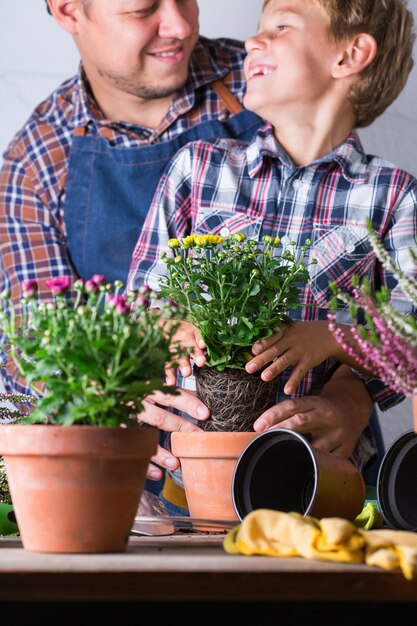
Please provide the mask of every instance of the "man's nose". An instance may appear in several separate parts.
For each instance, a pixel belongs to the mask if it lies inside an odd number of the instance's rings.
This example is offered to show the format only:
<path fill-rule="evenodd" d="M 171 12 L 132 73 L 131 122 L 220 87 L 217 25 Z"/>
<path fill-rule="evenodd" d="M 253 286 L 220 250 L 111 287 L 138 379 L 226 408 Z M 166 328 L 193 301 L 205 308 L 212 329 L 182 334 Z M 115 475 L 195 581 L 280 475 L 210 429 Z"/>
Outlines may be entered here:
<path fill-rule="evenodd" d="M 184 39 L 192 34 L 193 30 L 193 19 L 194 13 L 192 10 L 192 3 L 178 3 L 174 0 L 166 0 L 161 4 L 160 11 L 160 21 L 158 31 L 159 38 L 171 38 Z"/>

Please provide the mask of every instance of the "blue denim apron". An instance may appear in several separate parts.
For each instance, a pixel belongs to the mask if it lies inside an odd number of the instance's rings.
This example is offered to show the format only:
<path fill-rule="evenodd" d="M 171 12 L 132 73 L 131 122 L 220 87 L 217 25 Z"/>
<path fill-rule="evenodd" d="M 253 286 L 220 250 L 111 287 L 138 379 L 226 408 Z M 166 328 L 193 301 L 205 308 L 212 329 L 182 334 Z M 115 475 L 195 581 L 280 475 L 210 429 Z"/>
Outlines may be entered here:
<path fill-rule="evenodd" d="M 96 274 L 102 274 L 110 283 L 117 279 L 126 282 L 132 254 L 158 183 L 166 166 L 178 150 L 188 142 L 200 139 L 211 140 L 222 137 L 250 140 L 256 131 L 264 122 L 256 115 L 243 109 L 225 85 L 217 80 L 213 87 L 232 114 L 228 119 L 222 122 L 215 120 L 204 122 L 185 131 L 174 139 L 145 147 L 117 147 L 112 145 L 106 137 L 99 134 L 85 135 L 85 129 L 78 129 L 73 138 L 69 159 L 64 210 L 68 249 L 72 263 L 78 276 L 87 279 Z M 164 479 L 157 481 L 147 480 L 145 487 L 148 491 L 159 494 Z M 172 506 L 169 512 L 186 514 L 186 511 Z M 164 433 L 161 431 L 161 445 L 164 441 Z"/>
<path fill-rule="evenodd" d="M 196 125 L 171 140 L 144 147 L 130 147 L 112 146 L 107 139 L 99 134 L 80 136 L 74 136 L 69 159 L 65 205 L 65 221 L 70 258 L 77 274 L 86 280 L 94 274 L 102 274 L 110 283 L 117 279 L 126 281 L 132 254 L 158 183 L 165 168 L 176 152 L 188 142 L 200 139 L 211 140 L 221 137 L 228 137 L 249 140 L 262 124 L 262 119 L 245 109 L 223 121 L 213 120 Z"/>

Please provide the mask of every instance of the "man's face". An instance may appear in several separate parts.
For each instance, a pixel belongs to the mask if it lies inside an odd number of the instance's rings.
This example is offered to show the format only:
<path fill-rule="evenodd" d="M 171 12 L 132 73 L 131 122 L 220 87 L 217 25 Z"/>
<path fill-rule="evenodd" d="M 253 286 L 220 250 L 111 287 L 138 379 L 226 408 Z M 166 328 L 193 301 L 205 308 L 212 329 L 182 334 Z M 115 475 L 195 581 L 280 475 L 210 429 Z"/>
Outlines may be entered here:
<path fill-rule="evenodd" d="M 82 59 L 88 77 L 93 87 L 99 81 L 101 88 L 129 93 L 143 99 L 164 98 L 174 93 L 186 83 L 189 59 L 198 37 L 198 12 L 197 0 L 90 0 L 86 14 L 81 9 L 77 12 L 78 22 L 74 38 Z"/>
<path fill-rule="evenodd" d="M 247 90 L 244 102 L 247 108 L 254 111 L 272 123 L 278 113 L 282 113 L 284 107 L 289 111 L 298 115 L 304 111 L 312 111 L 325 101 L 327 95 L 334 85 L 331 71 L 337 55 L 336 47 L 330 41 L 328 31 L 328 20 L 322 8 L 312 0 L 271 0 L 266 6 L 261 17 L 257 34 L 246 41 L 247 56 L 245 60 L 245 73 L 247 81 Z"/>

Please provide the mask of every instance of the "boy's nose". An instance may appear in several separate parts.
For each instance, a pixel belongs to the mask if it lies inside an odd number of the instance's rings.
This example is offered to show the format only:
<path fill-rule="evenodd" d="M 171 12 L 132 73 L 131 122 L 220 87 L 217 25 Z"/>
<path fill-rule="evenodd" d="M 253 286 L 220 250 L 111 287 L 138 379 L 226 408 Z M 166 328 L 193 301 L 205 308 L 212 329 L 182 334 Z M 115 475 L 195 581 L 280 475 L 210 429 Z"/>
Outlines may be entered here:
<path fill-rule="evenodd" d="M 245 42 L 245 48 L 248 53 L 257 50 L 261 50 L 265 48 L 266 43 L 264 33 L 260 32 L 248 38 Z"/>
<path fill-rule="evenodd" d="M 160 20 L 158 30 L 159 37 L 164 38 L 169 38 L 184 39 L 192 34 L 193 30 L 192 15 L 188 8 L 188 12 L 183 8 L 181 8 L 181 3 L 178 3 L 174 0 L 167 0 L 160 6 Z"/>

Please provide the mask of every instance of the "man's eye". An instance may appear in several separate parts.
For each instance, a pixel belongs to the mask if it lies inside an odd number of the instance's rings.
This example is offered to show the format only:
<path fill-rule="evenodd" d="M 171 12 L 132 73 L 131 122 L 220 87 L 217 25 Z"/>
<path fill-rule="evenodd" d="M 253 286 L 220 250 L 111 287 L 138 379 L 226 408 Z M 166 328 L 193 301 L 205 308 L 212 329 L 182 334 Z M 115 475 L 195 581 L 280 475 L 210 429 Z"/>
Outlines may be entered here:
<path fill-rule="evenodd" d="M 154 4 L 142 9 L 134 11 L 131 11 L 131 15 L 141 18 L 142 17 L 146 17 L 151 14 L 155 12 L 157 5 L 155 2 Z"/>

